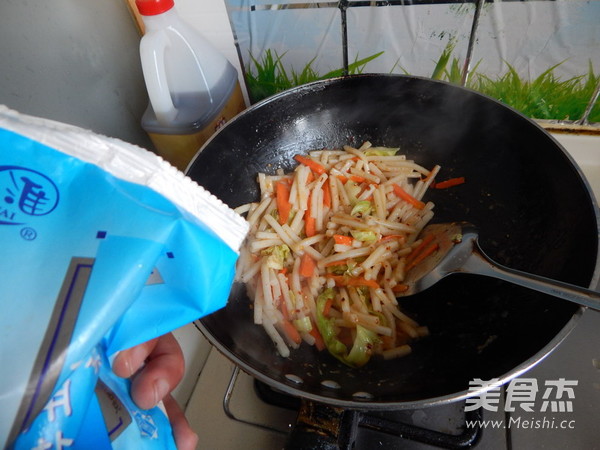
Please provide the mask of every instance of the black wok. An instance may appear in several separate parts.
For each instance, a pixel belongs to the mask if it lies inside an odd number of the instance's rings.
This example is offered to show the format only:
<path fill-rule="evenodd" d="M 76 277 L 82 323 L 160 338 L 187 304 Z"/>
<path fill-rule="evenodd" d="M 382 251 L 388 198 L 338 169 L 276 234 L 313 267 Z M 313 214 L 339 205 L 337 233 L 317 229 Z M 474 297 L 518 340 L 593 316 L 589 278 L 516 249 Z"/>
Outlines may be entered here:
<path fill-rule="evenodd" d="M 464 175 L 466 184 L 446 190 L 431 190 L 426 197 L 436 204 L 434 222 L 467 221 L 477 224 L 481 232 L 481 246 L 492 258 L 507 266 L 585 287 L 596 281 L 598 262 L 598 211 L 590 189 L 571 158 L 552 137 L 534 122 L 496 101 L 466 89 L 426 79 L 393 75 L 360 75 L 309 84 L 275 96 L 256 105 L 229 122 L 203 148 L 189 167 L 187 174 L 232 207 L 258 199 L 256 176 L 259 171 L 291 170 L 295 164 L 291 156 L 313 149 L 330 148 L 370 141 L 375 145 L 401 147 L 401 153 L 428 167 L 439 164 L 443 167 L 438 180 Z M 570 333 L 583 310 L 574 304 L 499 281 L 476 276 L 458 275 L 448 278 L 422 294 L 401 300 L 402 309 L 430 328 L 430 336 L 414 344 L 412 355 L 393 361 L 372 360 L 363 369 L 348 368 L 326 353 L 304 345 L 287 359 L 279 356 L 262 328 L 253 324 L 250 304 L 242 285 L 234 285 L 227 307 L 199 321 L 205 336 L 222 352 L 249 374 L 285 392 L 338 407 L 370 409 L 400 409 L 431 405 L 468 397 L 469 380 L 498 378 L 506 382 L 538 362 Z"/>

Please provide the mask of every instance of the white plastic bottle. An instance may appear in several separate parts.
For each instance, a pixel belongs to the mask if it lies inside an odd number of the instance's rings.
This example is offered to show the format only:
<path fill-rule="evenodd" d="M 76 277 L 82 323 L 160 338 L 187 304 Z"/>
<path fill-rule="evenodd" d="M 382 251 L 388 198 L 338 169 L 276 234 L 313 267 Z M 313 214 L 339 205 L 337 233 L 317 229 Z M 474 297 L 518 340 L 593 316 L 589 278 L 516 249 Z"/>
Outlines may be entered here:
<path fill-rule="evenodd" d="M 183 171 L 192 158 L 208 138 L 223 124 L 246 107 L 238 80 L 238 73 L 231 63 L 200 34 L 181 19 L 174 7 L 174 0 L 136 0 L 136 5 L 143 20 L 145 31 L 140 43 L 140 53 L 143 73 L 149 97 L 149 105 L 142 118 L 142 126 L 149 135 L 159 154 Z"/>

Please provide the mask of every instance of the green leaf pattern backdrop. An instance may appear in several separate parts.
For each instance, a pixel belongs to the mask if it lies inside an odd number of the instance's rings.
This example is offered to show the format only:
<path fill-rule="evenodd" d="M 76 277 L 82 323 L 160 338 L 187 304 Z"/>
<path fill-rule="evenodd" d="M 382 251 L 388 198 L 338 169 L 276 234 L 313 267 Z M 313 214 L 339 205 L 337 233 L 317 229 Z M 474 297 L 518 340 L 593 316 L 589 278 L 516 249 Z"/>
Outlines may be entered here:
<path fill-rule="evenodd" d="M 250 97 L 252 103 L 285 89 L 315 80 L 351 73 L 397 73 L 428 77 L 466 86 L 496 98 L 535 119 L 600 125 L 600 103 L 597 98 L 600 80 L 600 0 L 490 0 L 450 1 L 418 0 L 304 2 L 297 1 L 225 0 Z"/>

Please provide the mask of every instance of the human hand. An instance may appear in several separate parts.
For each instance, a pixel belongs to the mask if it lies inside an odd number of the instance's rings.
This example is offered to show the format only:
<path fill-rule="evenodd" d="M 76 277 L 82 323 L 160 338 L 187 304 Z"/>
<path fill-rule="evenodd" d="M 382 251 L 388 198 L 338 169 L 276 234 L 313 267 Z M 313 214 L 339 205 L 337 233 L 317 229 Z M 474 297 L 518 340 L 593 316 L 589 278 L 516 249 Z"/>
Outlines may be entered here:
<path fill-rule="evenodd" d="M 191 428 L 182 410 L 170 393 L 176 387 L 183 377 L 185 368 L 183 353 L 176 339 L 170 332 L 164 335 L 120 352 L 115 358 L 113 364 L 113 370 L 117 376 L 128 378 L 132 377 L 131 390 L 131 395 L 135 403 L 142 409 L 148 409 L 153 407 L 162 400 L 172 426 L 177 448 L 181 450 L 195 449 L 199 438 Z"/>

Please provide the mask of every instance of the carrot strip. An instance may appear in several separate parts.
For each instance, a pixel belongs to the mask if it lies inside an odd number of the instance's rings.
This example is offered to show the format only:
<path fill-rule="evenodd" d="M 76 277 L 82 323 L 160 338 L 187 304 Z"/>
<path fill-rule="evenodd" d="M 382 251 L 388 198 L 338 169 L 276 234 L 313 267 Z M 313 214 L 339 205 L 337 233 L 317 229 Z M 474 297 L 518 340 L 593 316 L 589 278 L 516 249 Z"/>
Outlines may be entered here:
<path fill-rule="evenodd" d="M 401 199 L 406 201 L 414 206 L 419 209 L 423 209 L 425 207 L 425 203 L 415 198 L 404 190 L 398 184 L 394 183 L 393 188 L 394 193 Z"/>
<path fill-rule="evenodd" d="M 318 351 L 321 351 L 325 349 L 325 346 L 324 341 L 320 333 L 315 325 L 313 323 L 313 327 L 309 333 L 311 335 L 315 338 L 315 345 Z"/>
<path fill-rule="evenodd" d="M 309 212 L 307 210 L 305 220 L 305 229 L 306 235 L 307 237 L 311 237 L 315 235 L 316 233 L 316 226 L 315 228 L 316 223 L 315 218 L 311 216 Z"/>
<path fill-rule="evenodd" d="M 330 208 L 331 206 L 331 193 L 330 186 L 328 182 L 323 183 L 323 202 L 324 206 Z"/>
<path fill-rule="evenodd" d="M 397 293 L 401 293 L 406 292 L 409 288 L 409 286 L 405 284 L 397 284 L 392 288 L 392 292 Z"/>
<path fill-rule="evenodd" d="M 465 177 L 455 177 L 457 178 L 452 178 L 441 182 L 435 183 L 433 187 L 437 189 L 444 189 L 456 186 L 465 183 Z"/>
<path fill-rule="evenodd" d="M 412 262 L 419 254 L 419 253 L 423 251 L 424 248 L 432 242 L 435 236 L 432 234 L 428 234 L 430 235 L 425 236 L 420 244 L 412 250 L 412 251 L 408 256 L 406 260 L 407 264 Z"/>
<path fill-rule="evenodd" d="M 397 240 L 402 244 L 404 243 L 406 239 L 404 235 L 399 235 L 396 234 L 392 235 L 382 236 L 379 242 L 386 242 L 392 240 Z"/>
<path fill-rule="evenodd" d="M 323 308 L 323 315 L 326 317 L 328 317 L 333 303 L 333 301 L 330 297 L 326 302 Z"/>
<path fill-rule="evenodd" d="M 429 256 L 433 253 L 439 248 L 439 244 L 437 243 L 433 243 L 422 252 L 408 265 L 406 269 L 407 271 L 414 267 L 424 260 L 425 258 Z"/>
<path fill-rule="evenodd" d="M 286 182 L 282 181 L 276 182 L 276 203 L 279 215 L 279 222 L 282 226 L 287 223 L 292 206 L 289 200 L 290 191 L 289 186 Z"/>
<path fill-rule="evenodd" d="M 361 277 L 351 277 L 346 285 L 351 286 L 365 286 L 370 287 L 375 289 L 379 289 L 380 287 L 378 283 L 374 280 L 366 280 L 365 278 Z"/>
<path fill-rule="evenodd" d="M 311 170 L 308 174 L 306 182 L 307 185 L 311 183 L 315 179 L 314 174 Z"/>
<path fill-rule="evenodd" d="M 378 289 L 380 288 L 379 284 L 374 280 L 367 280 L 362 277 L 348 277 L 340 275 L 326 274 L 325 276 L 334 280 L 337 286 L 353 286 L 355 287 L 360 286 L 364 286 L 373 288 Z"/>
<path fill-rule="evenodd" d="M 311 170 L 320 175 L 326 172 L 326 170 L 322 165 L 315 161 L 309 158 L 301 155 L 295 155 L 294 158 L 296 161 L 304 165 L 308 166 Z"/>
<path fill-rule="evenodd" d="M 341 184 L 346 184 L 348 180 L 348 178 L 346 176 L 342 175 L 337 175 L 337 178 L 343 183 Z"/>
<path fill-rule="evenodd" d="M 315 218 L 311 215 L 311 211 L 312 193 L 310 193 L 308 200 L 307 209 L 305 212 L 305 233 L 307 237 L 313 237 L 316 233 L 316 222 Z"/>
<path fill-rule="evenodd" d="M 346 245 L 351 246 L 353 242 L 353 238 L 349 236 L 334 234 L 333 237 L 336 244 Z"/>
<path fill-rule="evenodd" d="M 296 343 L 296 344 L 300 344 L 302 341 L 302 339 L 298 331 L 294 326 L 289 320 L 282 320 L 281 322 L 283 326 L 283 330 L 290 340 Z"/>
<path fill-rule="evenodd" d="M 316 265 L 314 260 L 308 253 L 304 253 L 301 258 L 299 270 L 299 274 L 307 278 L 313 276 Z"/>

